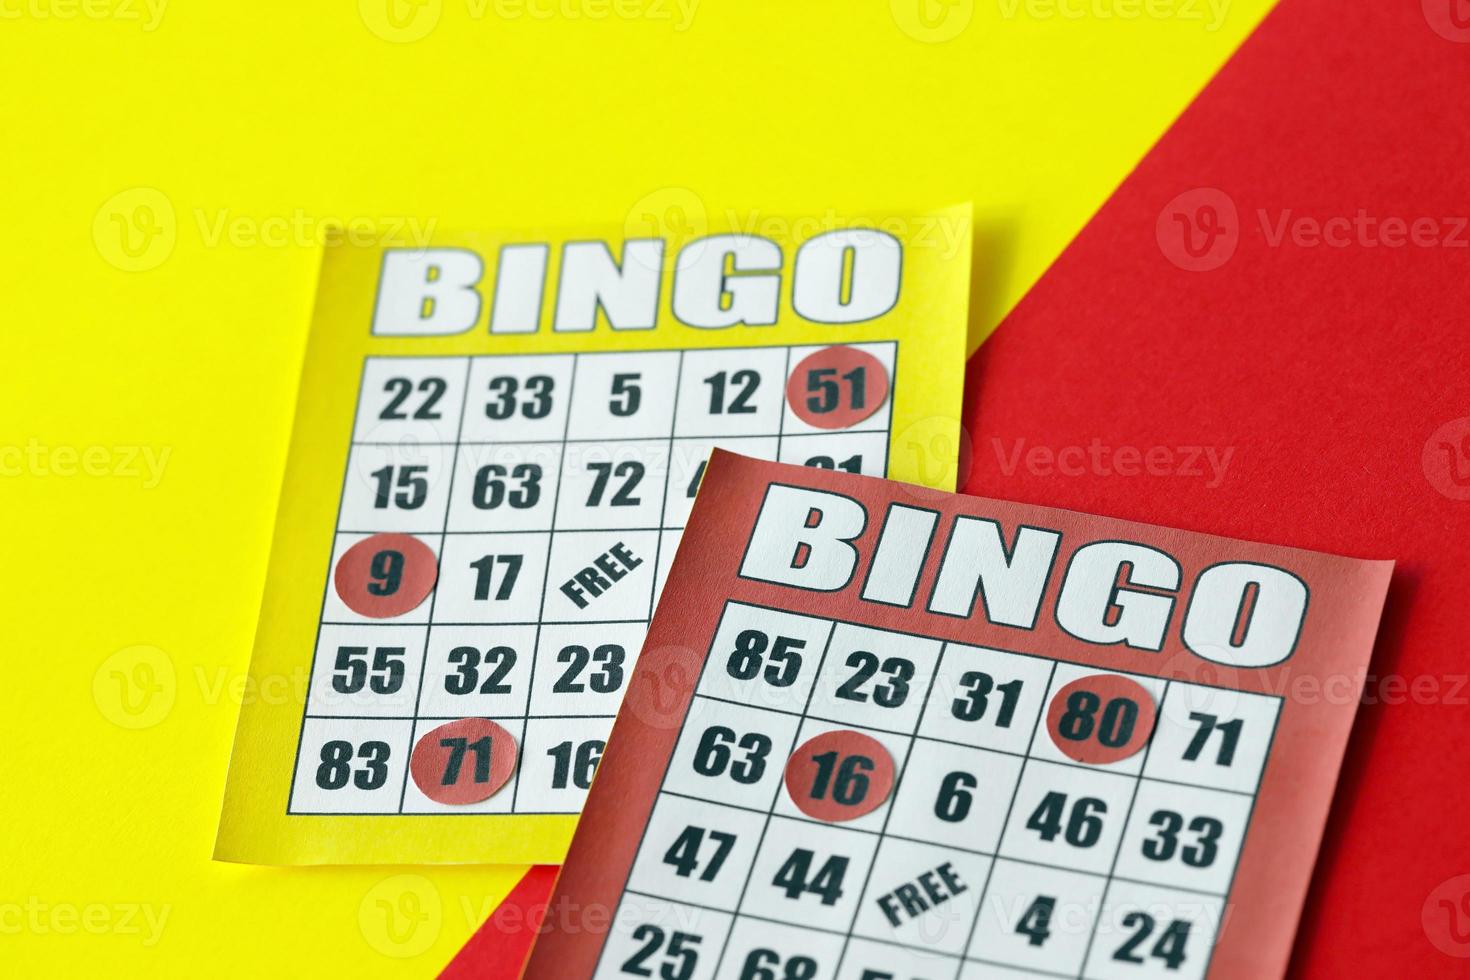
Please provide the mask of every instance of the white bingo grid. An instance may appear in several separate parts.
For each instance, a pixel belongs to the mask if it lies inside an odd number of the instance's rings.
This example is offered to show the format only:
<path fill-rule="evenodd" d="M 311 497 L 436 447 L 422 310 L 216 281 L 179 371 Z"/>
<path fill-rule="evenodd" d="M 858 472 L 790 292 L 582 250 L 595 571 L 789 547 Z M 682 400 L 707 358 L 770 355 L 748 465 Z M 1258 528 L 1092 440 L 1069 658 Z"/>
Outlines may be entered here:
<path fill-rule="evenodd" d="M 785 397 L 789 374 L 819 345 L 604 353 L 451 357 L 372 357 L 364 365 L 288 807 L 290 814 L 578 813 L 635 662 L 710 451 L 716 447 L 754 457 L 886 476 L 893 395 L 863 421 L 838 431 L 814 427 L 794 414 Z M 517 740 L 521 756 L 510 783 L 482 802 L 451 806 L 427 798 L 408 774 L 412 750 L 427 730 L 469 716 L 494 720 Z M 383 531 L 413 535 L 437 555 L 440 575 L 433 591 L 418 607 L 388 620 L 365 617 L 348 608 L 333 588 L 333 570 L 351 545 Z M 614 547 L 639 562 L 624 578 L 580 607 L 558 586 Z M 847 345 L 872 354 L 894 378 L 896 342 Z M 324 778 L 329 759 L 346 760 L 345 779 Z"/>
<path fill-rule="evenodd" d="M 1081 765 L 1059 751 L 1046 730 L 1046 709 L 1056 691 L 1077 678 L 1110 672 L 1027 654 L 975 647 L 728 601 L 599 960 L 598 978 L 659 976 L 671 980 L 925 980 L 1023 977 L 1200 977 L 1205 974 L 1276 727 L 1280 698 L 1123 673 L 1156 697 L 1158 722 L 1145 748 L 1111 764 Z M 782 784 L 785 760 L 808 738 L 839 728 L 861 732 L 886 746 L 898 776 L 891 797 L 874 811 L 842 824 L 818 821 L 795 807 Z M 740 646 L 785 653 L 759 672 L 731 667 Z"/>

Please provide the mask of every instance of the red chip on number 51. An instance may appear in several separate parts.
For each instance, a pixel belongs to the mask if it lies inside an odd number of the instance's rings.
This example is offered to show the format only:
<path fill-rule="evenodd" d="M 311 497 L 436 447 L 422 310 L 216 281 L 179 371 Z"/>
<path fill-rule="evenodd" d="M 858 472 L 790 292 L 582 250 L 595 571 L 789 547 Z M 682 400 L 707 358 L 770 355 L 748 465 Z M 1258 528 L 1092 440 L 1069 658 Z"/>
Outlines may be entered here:
<path fill-rule="evenodd" d="M 793 370 L 787 383 L 787 400 L 794 414 L 808 425 L 823 429 L 844 429 L 858 424 L 878 411 L 887 399 L 889 391 L 888 371 L 877 358 L 863 350 L 839 344 L 808 355 Z"/>

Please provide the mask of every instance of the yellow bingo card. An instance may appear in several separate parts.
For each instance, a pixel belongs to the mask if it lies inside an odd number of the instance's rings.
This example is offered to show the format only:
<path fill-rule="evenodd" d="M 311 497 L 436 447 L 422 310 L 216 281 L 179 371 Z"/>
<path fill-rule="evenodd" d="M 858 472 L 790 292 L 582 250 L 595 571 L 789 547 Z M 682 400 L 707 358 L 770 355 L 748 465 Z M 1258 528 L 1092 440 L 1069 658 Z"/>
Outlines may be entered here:
<path fill-rule="evenodd" d="M 251 669 L 254 682 L 293 696 L 246 703 L 239 720 L 215 858 L 250 863 L 554 863 L 563 859 L 712 449 L 953 489 L 956 475 L 970 261 L 969 207 L 922 214 L 782 221 L 733 217 L 699 235 L 644 237 L 601 229 L 445 235 L 426 248 L 331 245 L 323 263 Z"/>

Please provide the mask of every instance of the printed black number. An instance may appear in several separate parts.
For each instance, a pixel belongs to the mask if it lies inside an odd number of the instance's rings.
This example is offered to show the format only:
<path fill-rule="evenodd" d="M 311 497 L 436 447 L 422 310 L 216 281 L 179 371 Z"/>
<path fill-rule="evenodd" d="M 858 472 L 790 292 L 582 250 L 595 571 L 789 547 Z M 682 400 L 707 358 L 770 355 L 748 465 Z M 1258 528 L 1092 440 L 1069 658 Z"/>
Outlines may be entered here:
<path fill-rule="evenodd" d="M 385 380 L 384 391 L 392 396 L 380 413 L 381 420 L 402 420 L 411 417 L 402 410 L 414 389 L 414 385 L 410 378 L 394 377 Z M 422 378 L 416 388 L 427 395 L 412 413 L 412 418 L 418 420 L 436 420 L 442 417 L 435 407 L 447 390 L 447 381 L 437 377 Z"/>
<path fill-rule="evenodd" d="M 697 947 L 703 941 L 701 936 L 678 931 L 667 934 L 659 927 L 644 923 L 633 930 L 632 937 L 644 945 L 623 963 L 621 969 L 622 973 L 640 977 L 653 977 L 653 968 L 647 962 L 663 948 L 665 952 L 658 976 L 662 980 L 691 980 L 698 963 Z"/>
<path fill-rule="evenodd" d="M 736 680 L 751 680 L 760 675 L 771 686 L 781 688 L 790 686 L 798 677 L 802 663 L 800 652 L 806 645 L 805 640 L 778 635 L 773 645 L 767 634 L 757 629 L 746 629 L 737 635 L 734 647 L 727 660 L 727 673 Z"/>
<path fill-rule="evenodd" d="M 842 388 L 839 382 L 837 368 L 817 368 L 809 371 L 806 388 L 810 395 L 807 400 L 807 409 L 816 414 L 828 414 L 838 409 L 842 403 Z M 854 410 L 862 410 L 866 404 L 866 369 L 860 366 L 840 376 L 840 380 L 847 383 L 849 406 Z"/>
<path fill-rule="evenodd" d="M 1053 791 L 1047 793 L 1026 823 L 1027 828 L 1037 831 L 1043 841 L 1051 842 L 1060 832 L 1067 844 L 1081 848 L 1094 846 L 1100 838 L 1103 826 L 1101 815 L 1107 814 L 1107 806 L 1103 800 L 1088 797 L 1078 798 L 1068 814 L 1068 798 L 1065 794 Z"/>
<path fill-rule="evenodd" d="M 693 476 L 686 489 L 686 499 L 695 499 L 707 466 L 707 460 L 701 460 L 697 467 Z"/>
<path fill-rule="evenodd" d="M 663 862 L 675 868 L 675 873 L 682 877 L 690 877 L 698 869 L 700 881 L 713 881 L 737 840 L 736 835 L 695 826 L 687 826 L 676 838 L 664 855 Z M 706 837 L 714 844 L 714 852 L 701 867 L 700 853 L 703 848 Z"/>
<path fill-rule="evenodd" d="M 628 417 L 636 413 L 641 405 L 641 374 L 637 372 L 614 374 L 612 378 L 609 403 L 609 409 L 615 417 Z"/>
<path fill-rule="evenodd" d="M 1187 761 L 1194 761 L 1199 758 L 1212 733 L 1217 730 L 1221 732 L 1221 744 L 1215 759 L 1217 765 L 1228 767 L 1232 764 L 1243 727 L 1243 720 L 1237 719 L 1221 724 L 1216 715 L 1199 712 L 1191 712 L 1189 718 L 1199 726 L 1185 750 L 1183 758 Z"/>
<path fill-rule="evenodd" d="M 818 963 L 810 957 L 795 955 L 783 961 L 780 954 L 770 949 L 756 948 L 748 954 L 742 965 L 738 980 L 810 980 L 817 975 Z"/>
<path fill-rule="evenodd" d="M 1185 950 L 1191 925 L 1189 921 L 1175 920 L 1165 930 L 1151 948 L 1150 956 L 1163 960 L 1167 969 L 1176 971 L 1186 958 Z M 1114 952 L 1112 958 L 1119 961 L 1137 964 L 1145 963 L 1144 957 L 1136 951 L 1152 935 L 1156 923 L 1152 916 L 1140 911 L 1128 913 L 1122 920 L 1124 927 L 1136 930 L 1134 934 Z"/>
<path fill-rule="evenodd" d="M 808 467 L 830 470 L 841 470 L 849 473 L 862 474 L 862 464 L 863 456 L 859 453 L 839 462 L 833 456 L 821 455 L 813 456 L 807 459 L 804 465 Z"/>
<path fill-rule="evenodd" d="M 1218 843 L 1223 833 L 1223 823 L 1214 817 L 1198 816 L 1188 822 L 1188 831 L 1197 835 L 1195 842 L 1179 849 L 1179 834 L 1185 827 L 1185 818 L 1175 811 L 1159 809 L 1150 816 L 1149 823 L 1158 829 L 1158 837 L 1143 840 L 1142 854 L 1151 860 L 1163 862 L 1171 859 L 1177 851 L 1184 864 L 1193 867 L 1203 868 L 1213 865 L 1218 852 Z"/>
<path fill-rule="evenodd" d="M 870 784 L 869 774 L 876 768 L 874 760 L 864 755 L 856 754 L 841 757 L 836 750 L 816 755 L 811 758 L 817 764 L 810 795 L 813 800 L 827 799 L 829 794 L 833 801 L 844 806 L 854 806 L 863 802 L 867 795 Z"/>
<path fill-rule="evenodd" d="M 374 502 L 375 509 L 385 509 L 392 506 L 407 510 L 418 509 L 426 502 L 429 486 L 427 478 L 421 475 L 429 470 L 426 465 L 407 465 L 396 468 L 397 476 L 396 480 L 397 494 L 393 493 L 395 485 L 395 467 L 388 465 L 370 473 L 377 483 Z"/>
<path fill-rule="evenodd" d="M 1076 690 L 1068 697 L 1065 710 L 1059 721 L 1058 731 L 1062 737 L 1072 741 L 1087 741 L 1095 735 L 1098 743 L 1113 749 L 1126 745 L 1133 736 L 1140 709 L 1136 702 L 1126 697 L 1111 698 L 1104 707 L 1099 695 L 1089 690 Z"/>
<path fill-rule="evenodd" d="M 370 665 L 368 648 L 364 646 L 339 646 L 336 654 L 332 679 L 332 689 L 341 694 L 356 694 L 368 685 L 374 694 L 395 694 L 402 686 L 405 668 L 403 659 L 407 649 L 400 647 L 378 647 L 373 649 Z"/>
<path fill-rule="evenodd" d="M 316 773 L 316 786 L 326 790 L 336 790 L 344 788 L 350 780 L 357 788 L 364 790 L 375 790 L 385 785 L 387 778 L 387 762 L 390 756 L 390 748 L 387 743 L 380 741 L 364 741 L 355 751 L 351 742 L 334 739 L 323 744 L 320 751 L 320 764 Z M 351 764 L 354 756 L 362 763 L 362 767 L 354 771 Z"/>
<path fill-rule="evenodd" d="M 491 599 L 491 589 L 494 569 L 498 563 L 504 568 L 499 587 L 495 590 L 494 599 L 498 601 L 509 600 L 523 564 L 523 555 L 486 555 L 468 565 L 477 572 L 474 597 L 477 601 Z"/>
<path fill-rule="evenodd" d="M 440 746 L 450 750 L 441 779 L 441 785 L 450 786 L 458 784 L 465 755 L 470 752 L 475 753 L 473 782 L 478 783 L 486 783 L 490 782 L 492 741 L 489 734 L 473 741 L 463 737 L 445 738 L 440 740 Z"/>
<path fill-rule="evenodd" d="M 710 415 L 728 414 L 753 414 L 757 411 L 754 405 L 748 404 L 760 385 L 760 375 L 755 370 L 738 370 L 728 377 L 726 372 L 718 372 L 704 379 L 704 383 L 710 386 Z M 733 397 L 727 402 L 727 386 L 732 389 L 738 388 Z"/>
<path fill-rule="evenodd" d="M 764 734 L 753 732 L 738 736 L 728 727 L 716 725 L 707 729 L 701 737 L 692 760 L 694 770 L 701 775 L 715 778 L 727 772 L 736 782 L 749 785 L 758 782 L 764 773 L 768 756 L 772 748 L 772 740 Z M 731 746 L 742 750 L 743 756 L 739 759 L 734 758 Z"/>
<path fill-rule="evenodd" d="M 811 850 L 797 848 L 778 870 L 773 879 L 773 884 L 783 889 L 787 898 L 797 900 L 808 893 L 818 896 L 823 905 L 833 905 L 841 898 L 843 880 L 849 864 L 848 857 L 837 855 L 830 857 L 813 874 L 814 854 Z"/>
<path fill-rule="evenodd" d="M 591 650 L 581 645 L 564 646 L 557 656 L 557 663 L 567 664 L 567 668 L 553 686 L 554 693 L 582 693 L 588 685 L 595 693 L 610 693 L 620 689 L 624 679 L 623 665 L 627 654 L 623 646 L 615 644 L 602 644 Z M 578 679 L 591 662 L 598 664 L 600 668 L 591 674 L 585 685 Z"/>
<path fill-rule="evenodd" d="M 482 656 L 478 648 L 470 646 L 460 646 L 451 650 L 448 656 L 449 663 L 455 666 L 455 672 L 444 676 L 444 687 L 446 692 L 455 695 L 464 695 L 477 691 L 482 694 L 504 694 L 511 692 L 511 686 L 503 682 L 517 662 L 517 652 L 508 646 L 497 646 L 487 649 Z M 482 683 L 480 679 L 482 666 L 488 671 Z"/>
<path fill-rule="evenodd" d="M 1001 703 L 994 720 L 997 727 L 1007 728 L 1011 724 L 1019 699 L 1023 684 L 1020 678 L 997 686 L 991 674 L 980 671 L 968 671 L 961 676 L 959 684 L 965 693 L 955 698 L 951 707 L 952 715 L 960 721 L 973 722 L 983 719 L 989 706 L 989 695 L 995 691 L 1001 692 Z"/>
<path fill-rule="evenodd" d="M 472 504 L 479 509 L 495 509 L 507 502 L 513 509 L 527 509 L 535 506 L 540 499 L 543 470 L 539 464 L 521 463 L 510 469 L 498 464 L 489 464 L 481 467 L 477 470 L 472 491 Z M 514 489 L 507 488 L 507 479 L 519 481 Z"/>
<path fill-rule="evenodd" d="M 1051 934 L 1049 927 L 1056 905 L 1056 897 L 1040 895 L 1030 904 L 1022 915 L 1015 929 L 1016 933 L 1027 936 L 1028 944 L 1032 946 L 1042 946 Z"/>
<path fill-rule="evenodd" d="M 369 567 L 371 581 L 366 586 L 368 593 L 378 596 L 389 596 L 396 593 L 401 584 L 405 561 L 403 554 L 395 550 L 385 549 L 374 554 Z"/>
<path fill-rule="evenodd" d="M 522 386 L 516 377 L 502 376 L 491 379 L 488 383 L 488 389 L 494 397 L 485 403 L 485 415 L 492 420 L 505 420 L 518 412 L 527 419 L 540 419 L 549 415 L 552 405 L 552 393 L 555 387 L 554 378 L 537 374 L 526 379 L 524 389 L 528 397 L 523 400 L 518 397 Z"/>
<path fill-rule="evenodd" d="M 915 674 L 915 667 L 912 662 L 900 657 L 889 657 L 881 661 L 871 652 L 858 650 L 850 653 L 846 659 L 846 665 L 857 671 L 837 689 L 836 697 L 855 702 L 866 702 L 869 698 L 869 693 L 863 690 L 864 686 L 880 672 L 887 676 L 887 681 L 874 687 L 871 696 L 874 703 L 885 708 L 895 708 L 904 704 L 910 689 L 909 685 Z"/>
<path fill-rule="evenodd" d="M 547 755 L 552 756 L 554 768 L 552 782 L 553 788 L 564 789 L 570 783 L 581 789 L 589 788 L 605 746 L 603 741 L 594 740 L 578 744 L 571 741 L 562 742 L 547 751 Z"/>
<path fill-rule="evenodd" d="M 941 781 L 939 792 L 934 807 L 934 813 L 940 819 L 947 822 L 955 823 L 963 821 L 970 812 L 973 802 L 972 790 L 978 788 L 979 780 L 974 774 L 966 771 L 954 771 L 947 774 Z"/>
<path fill-rule="evenodd" d="M 623 481 L 620 487 L 614 492 L 609 501 L 611 507 L 638 506 L 642 499 L 631 495 L 645 475 L 645 468 L 643 463 L 630 460 L 615 464 L 608 462 L 588 462 L 588 469 L 596 473 L 587 501 L 587 506 L 591 507 L 600 506 L 612 476 L 616 476 Z"/>

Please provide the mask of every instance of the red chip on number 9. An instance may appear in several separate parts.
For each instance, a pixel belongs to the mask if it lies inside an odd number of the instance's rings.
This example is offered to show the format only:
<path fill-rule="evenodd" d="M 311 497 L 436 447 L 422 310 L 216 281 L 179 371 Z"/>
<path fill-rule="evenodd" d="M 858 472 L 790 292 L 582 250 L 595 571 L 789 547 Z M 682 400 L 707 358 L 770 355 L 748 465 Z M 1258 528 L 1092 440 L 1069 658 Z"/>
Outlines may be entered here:
<path fill-rule="evenodd" d="M 437 578 L 437 559 L 433 551 L 417 538 L 406 534 L 384 533 L 371 536 L 350 547 L 338 561 L 334 576 L 334 586 L 343 603 L 360 615 L 378 619 L 399 616 L 418 607 L 433 589 Z"/>
<path fill-rule="evenodd" d="M 508 782 L 516 767 L 518 747 L 512 735 L 493 721 L 480 718 L 467 718 L 441 725 L 423 735 L 414 748 L 410 763 L 410 773 L 416 785 L 427 798 L 443 804 L 460 805 L 480 802 L 492 796 Z"/>
<path fill-rule="evenodd" d="M 887 749 L 873 737 L 851 730 L 837 730 L 813 737 L 795 751 L 786 764 L 784 779 L 788 794 L 799 810 L 813 818 L 829 822 L 841 822 L 858 818 L 878 808 L 891 794 L 895 779 L 895 766 Z"/>
<path fill-rule="evenodd" d="M 871 354 L 853 347 L 837 345 L 812 353 L 802 360 L 791 373 L 787 383 L 787 400 L 794 414 L 808 425 L 824 429 L 841 429 L 853 426 L 873 415 L 887 400 L 889 392 L 889 375 L 883 364 Z"/>
<path fill-rule="evenodd" d="M 1047 712 L 1047 731 L 1056 747 L 1067 757 L 1086 764 L 1106 764 L 1120 761 L 1133 755 L 1147 744 L 1155 726 L 1157 710 L 1153 697 L 1141 684 L 1127 677 L 1109 674 L 1102 674 L 1077 679 L 1063 686 L 1053 698 Z"/>

